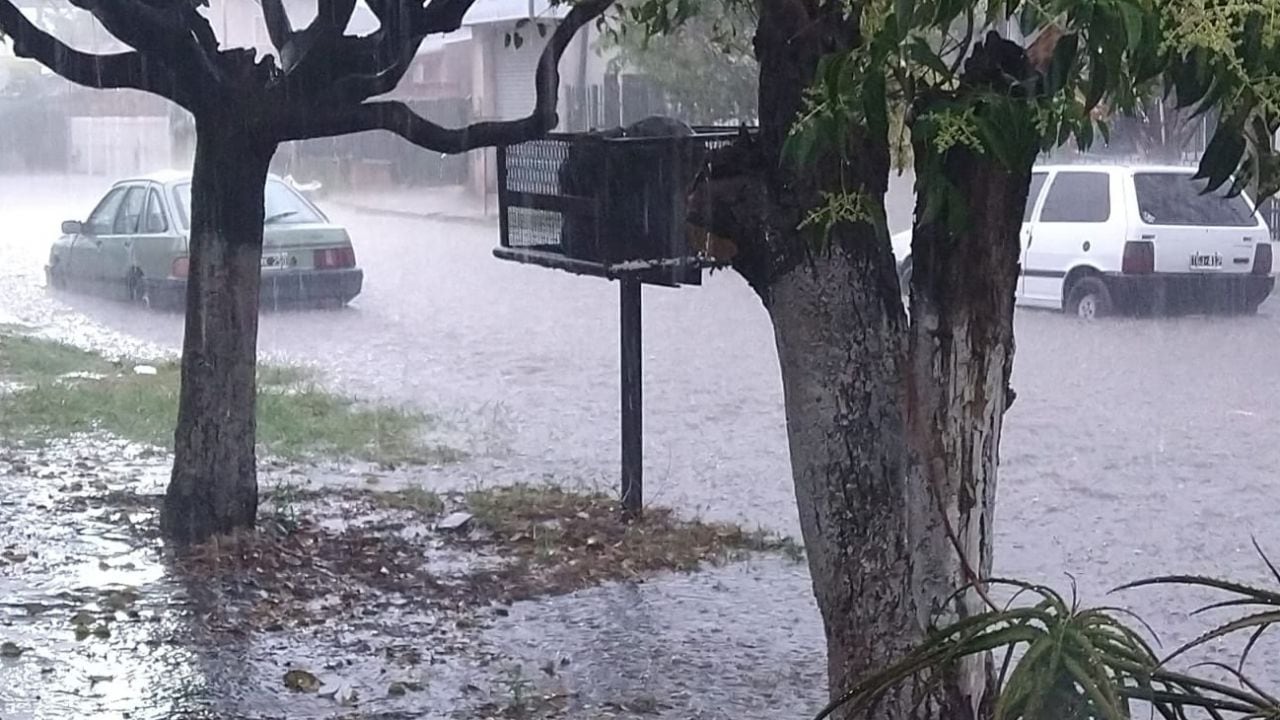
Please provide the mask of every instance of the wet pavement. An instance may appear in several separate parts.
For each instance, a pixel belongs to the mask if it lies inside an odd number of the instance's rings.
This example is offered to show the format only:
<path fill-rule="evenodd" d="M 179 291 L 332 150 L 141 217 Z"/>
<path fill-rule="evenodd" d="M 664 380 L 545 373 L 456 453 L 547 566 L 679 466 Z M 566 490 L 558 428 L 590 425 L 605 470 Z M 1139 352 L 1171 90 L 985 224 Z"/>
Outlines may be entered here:
<path fill-rule="evenodd" d="M 1186 639 L 1204 627 L 1187 616 L 1193 597 L 1182 593 L 1136 591 L 1117 598 L 1102 595 L 1120 582 L 1172 570 L 1265 581 L 1265 569 L 1252 551 L 1250 536 L 1280 555 L 1275 516 L 1280 445 L 1280 303 L 1272 300 L 1257 317 L 1117 320 L 1084 325 L 1051 313 L 1019 311 L 1014 382 L 1019 397 L 1006 422 L 997 516 L 997 573 L 1065 585 L 1070 572 L 1086 601 L 1122 602 L 1155 621 L 1168 643 Z M 408 471 L 433 487 L 550 479 L 612 487 L 617 475 L 617 287 L 606 282 L 494 260 L 497 228 L 325 208 L 351 228 L 367 290 L 346 311 L 266 314 L 259 339 L 264 356 L 318 367 L 332 387 L 357 395 L 419 405 L 465 430 L 479 452 L 457 467 Z M 532 664 L 562 651 L 574 654 L 573 664 L 552 679 L 596 702 L 638 702 L 666 717 L 773 717 L 787 709 L 803 715 L 819 700 L 823 666 L 820 629 L 803 568 L 763 562 L 702 575 L 593 590 L 517 608 L 486 637 Z M 796 533 L 776 354 L 766 312 L 737 275 L 717 272 L 700 288 L 644 290 L 646 499 L 699 515 Z M 126 353 L 177 351 L 182 319 L 93 299 L 46 294 L 39 269 L 59 220 L 85 215 L 105 181 L 74 179 L 0 179 L 0 321 L 35 324 L 50 334 Z M 1277 655 L 1256 655 L 1260 669 Z"/>

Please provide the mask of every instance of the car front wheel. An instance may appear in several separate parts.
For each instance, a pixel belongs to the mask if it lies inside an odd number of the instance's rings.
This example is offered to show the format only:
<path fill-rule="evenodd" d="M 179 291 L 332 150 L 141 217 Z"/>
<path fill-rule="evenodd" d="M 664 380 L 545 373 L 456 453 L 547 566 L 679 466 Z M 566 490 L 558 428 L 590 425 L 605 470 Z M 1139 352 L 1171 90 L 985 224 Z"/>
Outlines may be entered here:
<path fill-rule="evenodd" d="M 67 285 L 65 275 L 59 264 L 55 263 L 47 269 L 47 279 L 46 277 L 48 287 L 57 290 L 64 290 Z"/>
<path fill-rule="evenodd" d="M 1112 315 L 1114 308 L 1113 301 L 1109 290 L 1106 285 L 1101 279 L 1094 277 L 1085 277 L 1073 284 L 1068 293 L 1064 309 L 1067 314 L 1086 320 L 1092 320 Z"/>

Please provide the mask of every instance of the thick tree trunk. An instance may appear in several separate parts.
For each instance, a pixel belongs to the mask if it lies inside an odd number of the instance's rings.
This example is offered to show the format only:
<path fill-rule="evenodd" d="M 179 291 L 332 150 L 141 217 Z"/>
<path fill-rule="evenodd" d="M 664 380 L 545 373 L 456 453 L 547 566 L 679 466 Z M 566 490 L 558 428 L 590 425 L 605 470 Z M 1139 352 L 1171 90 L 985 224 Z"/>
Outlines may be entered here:
<path fill-rule="evenodd" d="M 787 424 L 795 491 L 814 589 L 826 631 L 830 690 L 834 698 L 860 679 L 903 656 L 924 635 L 931 605 L 915 578 L 921 539 L 912 537 L 911 520 L 922 501 L 907 483 L 910 468 L 903 413 L 902 384 L 906 324 L 901 305 L 879 286 L 871 236 L 858 252 L 858 241 L 833 246 L 828 254 L 780 275 L 770 286 L 766 304 L 774 324 L 785 395 Z M 905 687 L 903 696 L 887 701 L 879 718 L 910 717 L 912 689 Z"/>
<path fill-rule="evenodd" d="M 256 140 L 233 119 L 221 118 L 197 124 L 197 144 L 193 180 L 189 272 L 178 420 L 175 436 L 175 461 L 160 520 L 164 536 L 181 543 L 199 542 L 220 533 L 254 526 L 258 501 L 255 451 L 256 349 L 264 210 L 264 185 L 275 144 Z"/>
<path fill-rule="evenodd" d="M 761 157 L 746 179 L 730 185 L 736 198 L 758 198 L 747 212 L 727 207 L 707 214 L 715 231 L 739 241 L 735 265 L 758 291 L 773 321 L 781 366 L 795 491 L 811 574 L 826 633 L 830 696 L 837 699 L 868 675 L 901 658 L 922 640 L 931 623 L 980 610 L 981 593 L 972 591 L 954 600 L 956 590 L 990 573 L 997 452 L 1013 352 L 1012 311 L 1018 259 L 1018 231 L 1034 148 L 1013 172 L 961 149 L 944 163 L 944 175 L 963 191 L 971 224 L 957 235 L 936 224 L 917 228 L 914 298 L 910 322 L 904 310 L 882 210 L 888 175 L 888 138 L 851 132 L 848 157 L 825 156 L 798 172 L 789 170 L 779 147 L 804 107 L 802 92 L 812 83 L 821 54 L 857 45 L 857 15 L 830 14 L 826 5 L 777 1 L 764 2 L 755 46 L 761 66 L 761 132 L 754 149 Z M 960 720 L 989 716 L 993 701 L 991 664 L 980 660 L 943 670 L 943 676 L 902 686 L 876 709 L 875 718 Z M 796 229 L 806 212 L 820 205 L 825 194 L 860 193 L 870 214 L 863 222 L 841 222 L 820 242 Z"/>
<path fill-rule="evenodd" d="M 981 158 L 970 157 L 952 168 L 970 189 L 973 225 L 944 244 L 936 227 L 921 228 L 916 252 L 927 246 L 916 265 L 910 324 L 903 311 L 886 240 L 868 226 L 839 228 L 827 250 L 771 279 L 763 296 L 774 325 L 786 400 L 787 425 L 797 501 L 815 592 L 826 629 L 830 694 L 837 698 L 861 679 L 900 658 L 922 640 L 930 624 L 981 611 L 981 596 L 973 590 L 948 605 L 958 587 L 990 576 L 998 446 L 1013 352 L 1012 317 L 1018 254 L 1018 226 L 1030 172 L 1010 173 Z M 876 718 L 977 718 L 989 714 L 992 700 L 990 667 L 976 660 L 947 671 L 937 682 L 904 685 L 879 708 Z"/>

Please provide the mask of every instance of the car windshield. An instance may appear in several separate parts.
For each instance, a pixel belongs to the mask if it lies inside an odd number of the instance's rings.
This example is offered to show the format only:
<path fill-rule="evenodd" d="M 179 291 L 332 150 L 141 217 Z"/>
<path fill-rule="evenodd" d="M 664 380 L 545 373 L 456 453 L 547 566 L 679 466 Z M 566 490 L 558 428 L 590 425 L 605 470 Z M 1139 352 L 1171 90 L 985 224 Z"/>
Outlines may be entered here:
<path fill-rule="evenodd" d="M 1226 197 L 1229 184 L 1212 193 L 1205 193 L 1206 181 L 1193 179 L 1189 173 L 1163 172 L 1135 173 L 1134 181 L 1140 215 L 1144 223 L 1151 225 L 1251 227 L 1257 223 L 1252 208 L 1242 195 Z"/>
<path fill-rule="evenodd" d="M 325 219 L 296 192 L 278 180 L 268 180 L 265 187 L 265 207 L 264 222 L 269 225 L 282 224 L 296 224 L 325 222 Z M 179 217 L 184 227 L 190 227 L 191 183 L 183 183 L 174 187 L 173 194 Z"/>

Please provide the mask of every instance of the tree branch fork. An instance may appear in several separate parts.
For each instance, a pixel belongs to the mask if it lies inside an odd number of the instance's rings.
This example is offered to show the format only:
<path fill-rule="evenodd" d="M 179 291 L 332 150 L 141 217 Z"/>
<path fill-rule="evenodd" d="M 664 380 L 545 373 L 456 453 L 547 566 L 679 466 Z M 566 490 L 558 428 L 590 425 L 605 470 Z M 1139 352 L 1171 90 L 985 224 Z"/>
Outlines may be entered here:
<path fill-rule="evenodd" d="M 221 48 L 206 18 L 198 11 L 204 0 L 179 0 L 163 5 L 147 0 L 70 0 L 74 6 L 92 14 L 111 34 L 134 49 L 123 53 L 97 54 L 78 51 L 36 25 L 10 0 L 0 0 L 0 34 L 8 39 L 18 57 L 35 60 L 72 83 L 98 89 L 134 89 L 162 96 L 192 112 L 198 120 L 227 121 L 265 142 L 276 143 L 377 130 L 389 131 L 425 149 L 452 154 L 483 147 L 514 144 L 541 136 L 558 125 L 559 61 L 577 32 L 608 9 L 615 0 L 578 0 L 550 35 L 534 72 L 536 99 L 532 113 L 524 118 L 478 122 L 461 128 L 447 128 L 419 115 L 403 102 L 376 98 L 394 89 L 407 72 L 426 36 L 458 30 L 473 0 L 365 0 L 381 25 L 373 34 L 357 37 L 344 34 L 355 7 L 355 0 L 318 0 L 318 14 L 306 27 L 294 30 L 282 0 L 260 0 L 269 37 L 281 58 L 256 58 L 253 50 Z"/>

